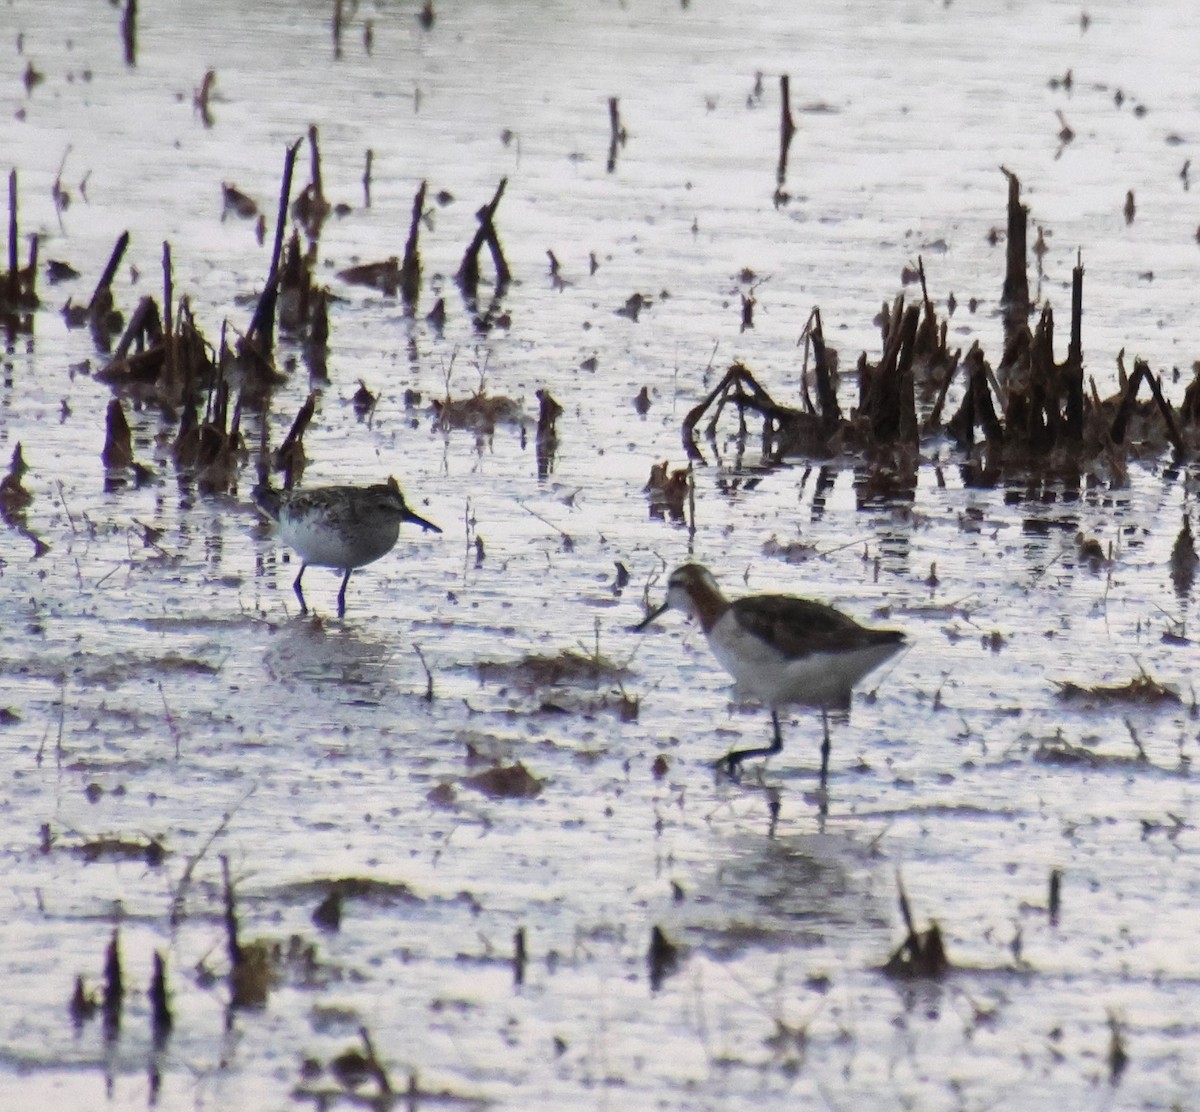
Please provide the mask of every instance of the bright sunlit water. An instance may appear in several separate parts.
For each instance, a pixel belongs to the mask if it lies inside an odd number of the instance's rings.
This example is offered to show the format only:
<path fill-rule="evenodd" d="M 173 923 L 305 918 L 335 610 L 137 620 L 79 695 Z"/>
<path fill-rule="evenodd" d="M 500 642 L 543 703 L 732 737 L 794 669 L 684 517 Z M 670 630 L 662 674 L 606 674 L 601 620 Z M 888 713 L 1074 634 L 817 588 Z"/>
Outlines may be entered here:
<path fill-rule="evenodd" d="M 2 357 L 0 462 L 21 443 L 34 500 L 25 520 L 50 549 L 0 530 L 0 737 L 5 771 L 0 801 L 0 1107 L 146 1109 L 157 1068 L 159 1109 L 295 1108 L 339 1087 L 327 1064 L 368 1032 L 398 1091 L 415 1079 L 435 1106 L 519 1109 L 897 1109 L 1189 1107 L 1199 1086 L 1194 650 L 1195 597 L 1174 589 L 1166 558 L 1195 496 L 1196 471 L 1153 456 L 1131 465 L 1127 485 L 967 487 L 952 447 L 928 440 L 912 500 L 868 499 L 853 461 L 760 470 L 756 436 L 740 447 L 729 411 L 696 476 L 695 531 L 651 516 L 643 487 L 655 462 L 684 465 L 680 421 L 738 358 L 780 402 L 799 404 L 802 326 L 815 305 L 841 358 L 846 407 L 859 351 L 879 356 L 876 315 L 920 256 L 939 312 L 954 292 L 951 343 L 999 358 L 1007 166 L 1049 248 L 1030 284 L 1057 312 L 1059 359 L 1065 355 L 1072 265 L 1083 254 L 1085 369 L 1103 396 L 1116 390 L 1118 352 L 1148 359 L 1177 405 L 1200 353 L 1196 288 L 1200 191 L 1183 172 L 1200 135 L 1200 10 L 1191 1 L 1076 2 L 441 1 L 428 31 L 411 3 L 348 3 L 340 60 L 333 56 L 332 2 L 140 4 L 137 66 L 123 62 L 119 8 L 99 3 L 0 0 L 0 169 L 19 172 L 20 230 L 83 277 L 39 290 L 45 306 Z M 57 310 L 87 300 L 119 233 L 132 236 L 114 288 L 121 309 L 161 293 L 161 243 L 171 242 L 175 284 L 210 342 L 244 331 L 267 271 L 284 151 L 317 125 L 326 195 L 349 208 L 323 227 L 317 276 L 333 290 L 328 383 L 312 382 L 294 347 L 268 422 L 277 445 L 313 386 L 320 391 L 304 483 L 397 481 L 442 537 L 405 530 L 394 553 L 351 577 L 345 622 L 334 619 L 338 577 L 314 567 L 304 581 L 316 618 L 300 619 L 290 585 L 297 569 L 251 505 L 252 464 L 233 495 L 204 495 L 174 471 L 170 416 L 126 403 L 148 484 L 107 489 L 100 457 L 109 389 L 92 376 L 106 360 Z M 866 682 L 847 721 L 835 721 L 827 820 L 815 797 L 820 720 L 810 711 L 788 718 L 783 753 L 736 785 L 712 775 L 721 753 L 768 738 L 767 712 L 738 705 L 699 632 L 671 614 L 643 636 L 627 631 L 664 592 L 665 570 L 695 557 L 733 594 L 780 589 L 831 601 L 865 623 L 903 627 L 913 647 Z M 316 945 L 315 965 L 284 967 L 264 1009 L 229 1013 L 220 855 L 230 860 L 243 936 Z M 498 304 L 508 321 L 480 332 L 452 281 L 476 217 L 505 177 L 497 226 L 516 279 Z M 430 185 L 419 311 L 335 278 L 340 269 L 401 254 L 420 181 Z M 896 985 L 878 971 L 902 936 L 897 873 L 920 925 L 936 919 L 958 971 L 938 984 Z M 75 1033 L 67 1008 L 77 974 L 96 988 L 113 926 L 119 925 L 128 996 L 120 1037 L 106 1045 L 98 1017 Z M 521 400 L 528 424 L 485 435 L 436 429 L 429 400 L 480 391 Z M 1060 700 L 1056 683 L 1123 684 L 1145 672 L 1182 696 L 1166 706 Z M 540 685 L 526 658 L 598 649 L 625 678 Z M 544 783 L 536 799 L 489 798 L 463 778 L 517 760 Z M 154 1054 L 146 993 L 154 950 L 165 954 L 176 1029 Z M 539 479 L 533 433 L 540 387 L 565 406 L 552 473 Z M 310 917 L 332 879 L 374 879 L 374 894 L 347 899 L 340 932 L 322 932 Z M 796 123 L 783 204 L 775 204 L 780 75 L 789 74 Z M 157 838 L 164 862 L 83 858 L 84 843 Z M 653 991 L 645 959 L 655 924 L 683 950 L 677 971 Z M 268 237 L 221 211 L 221 183 L 235 184 L 266 213 Z M 629 136 L 608 172 L 609 96 Z M 208 68 L 217 73 L 209 129 L 192 102 Z M 740 332 L 744 269 L 754 272 L 755 328 Z M 513 933 L 526 930 L 526 983 L 513 985 Z M 1045 914 L 1053 868 L 1064 873 L 1060 923 Z M 814 546 L 800 564 L 767 554 L 770 541 Z M 1094 535 L 1113 560 L 1090 567 L 1075 534 Z M 369 421 L 350 405 L 360 380 L 379 398 Z M 616 313 L 636 291 L 651 301 L 636 323 Z M 444 336 L 423 319 L 438 295 L 447 298 Z M 361 184 L 367 149 L 375 152 L 370 208 Z M 1113 1030 L 1129 1059 L 1114 1077 Z M 293 196 L 309 178 L 305 143 Z"/>

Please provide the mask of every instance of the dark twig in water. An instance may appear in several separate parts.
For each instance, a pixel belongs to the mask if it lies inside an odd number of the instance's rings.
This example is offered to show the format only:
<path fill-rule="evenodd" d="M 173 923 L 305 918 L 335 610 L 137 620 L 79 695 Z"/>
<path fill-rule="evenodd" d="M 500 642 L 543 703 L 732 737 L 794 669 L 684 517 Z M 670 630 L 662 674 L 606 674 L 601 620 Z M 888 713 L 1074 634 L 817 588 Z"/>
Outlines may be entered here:
<path fill-rule="evenodd" d="M 133 461 L 133 455 L 130 428 L 119 399 L 113 397 L 108 404 L 106 420 L 106 434 L 101 456 L 104 467 L 111 470 L 129 467 Z"/>
<path fill-rule="evenodd" d="M 228 812 L 223 815 L 221 821 L 197 852 L 188 859 L 171 900 L 171 908 L 169 922 L 173 929 L 183 921 L 185 901 L 195 868 L 206 855 L 214 842 L 223 834 L 238 811 L 256 790 L 255 786 L 249 789 Z"/>
<path fill-rule="evenodd" d="M 239 345 L 239 352 L 248 347 L 265 360 L 269 360 L 273 349 L 275 314 L 286 221 L 295 162 L 301 142 L 299 140 L 287 149 L 281 187 L 274 241 L 270 266 L 267 279 L 244 339 Z"/>
<path fill-rule="evenodd" d="M 496 271 L 496 293 L 500 295 L 511 281 L 511 273 L 507 265 L 494 225 L 495 214 L 507 185 L 507 178 L 502 178 L 491 201 L 476 212 L 479 227 L 465 253 L 455 278 L 466 297 L 473 301 L 477 294 L 480 273 L 478 257 L 480 249 L 487 243 Z"/>
<path fill-rule="evenodd" d="M 526 933 L 524 927 L 520 927 L 514 934 L 513 976 L 515 985 L 519 986 L 524 983 L 525 969 L 527 960 L 526 943 Z"/>
<path fill-rule="evenodd" d="M 1108 434 L 1116 445 L 1124 441 L 1128 424 L 1140 385 L 1144 381 L 1148 383 L 1155 402 L 1166 426 L 1168 437 L 1179 459 L 1186 458 L 1186 450 L 1171 407 L 1164 397 L 1158 380 L 1144 360 L 1136 359 L 1133 374 L 1129 380 Z"/>
<path fill-rule="evenodd" d="M 381 1096 L 391 1095 L 394 1091 L 387 1073 L 375 1050 L 367 1028 L 363 1026 L 358 1030 L 365 1049 L 366 1068 L 369 1074 L 376 1082 Z"/>
<path fill-rule="evenodd" d="M 118 237 L 104 270 L 97 284 L 87 307 L 87 311 L 90 316 L 95 313 L 98 305 L 102 302 L 105 292 L 109 291 L 117 269 L 131 239 L 127 230 Z"/>
<path fill-rule="evenodd" d="M 1006 346 L 1012 343 L 1017 332 L 1028 328 L 1030 305 L 1027 266 L 1027 232 L 1028 210 L 1020 201 L 1020 179 L 1005 167 L 1000 166 L 1008 181 L 1006 269 L 1002 292 Z"/>
<path fill-rule="evenodd" d="M 906 927 L 906 938 L 883 966 L 883 972 L 887 975 L 912 979 L 920 977 L 937 978 L 949 971 L 951 967 L 943 945 L 939 927 L 935 922 L 923 933 L 916 930 L 909 903 L 899 873 L 897 873 L 897 888 L 899 908 Z"/>
<path fill-rule="evenodd" d="M 402 299 L 410 311 L 415 311 L 419 296 L 421 273 L 420 257 L 418 248 L 419 228 L 423 214 L 427 187 L 427 183 L 423 180 L 414 198 L 409 231 L 399 277 L 399 286 Z"/>
<path fill-rule="evenodd" d="M 119 930 L 114 928 L 106 951 L 103 998 L 102 1002 L 105 1039 L 110 1042 L 116 1039 L 119 1032 L 124 994 L 123 978 L 119 947 Z"/>
<path fill-rule="evenodd" d="M 421 664 L 426 676 L 426 688 L 424 697 L 427 702 L 432 703 L 434 699 L 434 686 L 433 677 L 420 646 L 414 643 L 413 648 Z"/>
<path fill-rule="evenodd" d="M 610 139 L 606 167 L 608 173 L 614 172 L 619 148 L 625 145 L 627 138 L 627 134 L 620 121 L 618 97 L 610 97 L 608 101 L 608 109 L 610 125 Z"/>
<path fill-rule="evenodd" d="M 781 109 L 780 130 L 780 147 L 776 175 L 777 186 L 774 199 L 776 205 L 786 204 L 789 198 L 784 189 L 787 173 L 790 146 L 796 130 L 790 107 L 790 76 L 786 74 L 780 76 Z"/>
<path fill-rule="evenodd" d="M 154 968 L 149 993 L 152 1011 L 152 1039 L 156 1049 L 161 1049 L 169 1038 L 174 1022 L 170 1006 L 166 983 L 166 964 L 161 952 L 156 951 L 154 955 Z"/>
<path fill-rule="evenodd" d="M 556 426 L 557 419 L 564 413 L 563 408 L 545 388 L 536 390 L 535 395 L 539 403 L 539 415 L 536 432 L 535 442 L 538 476 L 541 480 L 547 478 L 553 470 L 554 460 L 558 445 Z"/>
<path fill-rule="evenodd" d="M 675 971 L 678 965 L 679 957 L 678 947 L 669 941 L 659 926 L 655 925 L 652 929 L 650 945 L 647 956 L 651 989 L 656 992 L 666 977 Z"/>
<path fill-rule="evenodd" d="M 1061 892 L 1062 872 L 1061 868 L 1053 868 L 1050 873 L 1049 886 L 1048 912 L 1050 924 L 1057 926 L 1061 905 Z"/>
<path fill-rule="evenodd" d="M 122 17 L 121 30 L 125 64 L 130 67 L 136 66 L 137 44 L 137 0 L 127 0 Z"/>

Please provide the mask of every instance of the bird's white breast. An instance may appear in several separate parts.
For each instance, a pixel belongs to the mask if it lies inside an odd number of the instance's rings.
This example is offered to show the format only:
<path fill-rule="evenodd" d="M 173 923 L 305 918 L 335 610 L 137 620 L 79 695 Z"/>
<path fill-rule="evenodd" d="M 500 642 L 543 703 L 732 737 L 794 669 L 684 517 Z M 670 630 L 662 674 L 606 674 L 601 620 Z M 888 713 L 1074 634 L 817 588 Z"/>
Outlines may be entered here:
<path fill-rule="evenodd" d="M 817 705 L 838 705 L 846 702 L 854 685 L 860 678 L 894 653 L 899 646 L 892 643 L 872 644 L 848 651 L 829 652 L 815 651 L 802 657 L 788 658 L 767 642 L 755 636 L 740 625 L 732 611 L 726 611 L 708 633 L 709 644 L 715 656 L 745 692 L 772 706 L 794 703 Z"/>

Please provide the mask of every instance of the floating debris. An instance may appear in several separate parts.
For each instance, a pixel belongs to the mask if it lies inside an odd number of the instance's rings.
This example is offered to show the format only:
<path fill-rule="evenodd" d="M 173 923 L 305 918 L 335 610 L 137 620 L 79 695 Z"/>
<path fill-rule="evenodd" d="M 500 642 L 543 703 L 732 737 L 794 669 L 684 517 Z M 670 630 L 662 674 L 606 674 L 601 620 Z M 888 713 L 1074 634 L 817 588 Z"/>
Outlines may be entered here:
<path fill-rule="evenodd" d="M 651 466 L 650 478 L 643 489 L 647 496 L 650 508 L 650 517 L 662 520 L 667 515 L 673 522 L 682 523 L 685 519 L 685 507 L 691 491 L 691 473 L 688 467 L 671 470 L 668 460 Z"/>
<path fill-rule="evenodd" d="M 541 792 L 545 781 L 535 777 L 518 761 L 510 766 L 497 765 L 482 772 L 462 777 L 460 783 L 465 787 L 477 790 L 492 799 L 529 799 L 537 797 Z"/>
<path fill-rule="evenodd" d="M 493 435 L 498 424 L 508 424 L 524 426 L 526 419 L 524 407 L 521 402 L 504 396 L 489 396 L 481 392 L 470 397 L 459 399 L 433 399 L 431 403 L 436 427 L 442 430 L 458 429 L 471 431 L 483 435 Z"/>
<path fill-rule="evenodd" d="M 631 294 L 622 307 L 614 311 L 616 315 L 625 317 L 637 324 L 641 311 L 645 308 L 652 306 L 653 302 L 651 298 L 636 292 Z"/>
<path fill-rule="evenodd" d="M 1178 704 L 1182 701 L 1178 692 L 1143 672 L 1126 683 L 1117 685 L 1083 685 L 1068 681 L 1052 681 L 1058 689 L 1057 696 L 1064 701 L 1091 700 L 1102 702 L 1129 702 L 1147 705 L 1167 703 Z"/>
<path fill-rule="evenodd" d="M 478 661 L 474 667 L 480 681 L 511 684 L 524 691 L 530 692 L 550 687 L 585 684 L 591 686 L 601 683 L 616 683 L 631 677 L 628 668 L 616 663 L 597 653 L 587 655 L 568 649 L 556 654 L 532 654 L 511 662 Z"/>

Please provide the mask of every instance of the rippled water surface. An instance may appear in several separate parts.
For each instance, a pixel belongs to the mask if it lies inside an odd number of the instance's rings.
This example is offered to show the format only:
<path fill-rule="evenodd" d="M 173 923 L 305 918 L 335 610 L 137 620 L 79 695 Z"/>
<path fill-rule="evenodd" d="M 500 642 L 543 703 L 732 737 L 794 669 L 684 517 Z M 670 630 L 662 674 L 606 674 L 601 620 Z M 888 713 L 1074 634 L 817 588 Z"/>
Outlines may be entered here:
<path fill-rule="evenodd" d="M 393 1085 L 412 1106 L 560 1109 L 1192 1107 L 1200 1085 L 1197 832 L 1194 595 L 1171 579 L 1167 556 L 1195 500 L 1196 470 L 1149 453 L 1120 482 L 1102 468 L 1078 489 L 1035 481 L 972 488 L 949 442 L 925 441 L 915 491 L 879 496 L 860 460 L 766 469 L 728 412 L 695 472 L 694 528 L 653 515 L 643 488 L 655 462 L 682 466 L 681 419 L 739 358 L 779 400 L 798 405 L 804 320 L 818 305 L 852 405 L 858 352 L 879 356 L 876 315 L 920 256 L 939 312 L 954 293 L 950 343 L 999 358 L 1007 166 L 1048 246 L 1030 281 L 1056 311 L 1064 354 L 1072 265 L 1083 254 L 1085 369 L 1103 396 L 1116 389 L 1118 352 L 1147 359 L 1177 405 L 1199 356 L 1197 271 L 1199 91 L 1193 75 L 1200 11 L 1193 3 L 894 2 L 441 2 L 428 29 L 411 3 L 349 3 L 337 59 L 329 3 L 141 4 L 135 67 L 123 60 L 120 9 L 101 3 L 0 0 L 0 169 L 18 171 L 20 232 L 82 277 L 40 290 L 31 332 L 8 336 L 0 388 L 0 459 L 23 446 L 28 533 L 0 530 L 0 833 L 0 1106 L 63 1109 L 354 1107 L 379 1087 L 367 1079 L 352 1100 L 330 1063 L 368 1036 Z M 397 480 L 442 536 L 405 531 L 394 553 L 352 576 L 344 622 L 334 617 L 338 577 L 318 567 L 306 573 L 307 619 L 290 591 L 297 566 L 251 505 L 252 463 L 229 494 L 206 494 L 172 462 L 173 416 L 125 401 L 144 482 L 103 470 L 106 356 L 57 310 L 87 300 L 120 232 L 132 236 L 113 288 L 122 311 L 160 293 L 162 241 L 171 243 L 175 284 L 210 342 L 244 331 L 267 271 L 284 151 L 317 125 L 326 195 L 346 209 L 322 228 L 317 277 L 333 291 L 327 380 L 314 379 L 286 340 L 266 429 L 274 446 L 315 388 L 304 484 Z M 785 721 L 785 751 L 735 784 L 712 774 L 715 757 L 768 736 L 767 712 L 738 702 L 698 631 L 672 613 L 642 636 L 628 632 L 664 591 L 664 570 L 694 557 L 733 594 L 781 589 L 908 632 L 913 647 L 872 677 L 834 729 L 827 816 L 817 792 L 819 718 L 798 710 Z M 515 279 L 481 328 L 452 280 L 482 207 L 507 178 L 496 221 Z M 419 309 L 339 279 L 338 270 L 403 253 L 414 192 L 429 182 Z M 265 1006 L 230 1011 L 222 856 L 233 880 L 241 936 L 282 946 Z M 956 971 L 939 982 L 895 983 L 879 970 L 903 936 L 897 875 L 920 925 L 937 920 Z M 127 988 L 119 1033 L 67 1012 L 76 976 L 96 991 L 116 926 Z M 482 392 L 515 399 L 524 418 L 487 434 L 438 427 L 430 400 Z M 1061 698 L 1059 683 L 1122 685 L 1144 674 L 1179 693 L 1161 704 Z M 175 1030 L 154 1049 L 147 991 L 155 951 L 164 955 Z M 534 446 L 540 388 L 563 404 L 557 451 L 541 470 Z M 797 131 L 778 199 L 779 75 L 789 74 Z M 250 221 L 221 217 L 222 182 L 237 185 L 267 214 L 264 245 Z M 653 985 L 646 959 L 654 926 L 680 949 L 673 973 Z M 474 777 L 519 762 L 537 782 L 524 799 Z M 349 878 L 338 931 L 312 919 L 334 880 Z M 216 73 L 208 128 L 192 101 L 208 68 Z M 628 136 L 608 169 L 610 96 Z M 1046 914 L 1053 869 L 1063 876 L 1058 923 Z M 368 418 L 351 405 L 360 380 L 379 400 Z M 754 328 L 741 331 L 741 295 L 754 286 Z M 617 312 L 635 292 L 649 300 L 636 321 Z M 262 418 L 246 412 L 243 431 L 257 445 Z M 119 852 L 155 840 L 162 859 Z M 1111 558 L 1081 556 L 1080 531 Z M 424 318 L 445 297 L 444 333 Z M 516 933 L 529 959 L 515 984 Z M 373 151 L 371 206 L 360 179 Z"/>

